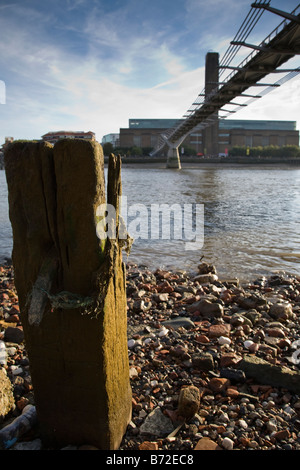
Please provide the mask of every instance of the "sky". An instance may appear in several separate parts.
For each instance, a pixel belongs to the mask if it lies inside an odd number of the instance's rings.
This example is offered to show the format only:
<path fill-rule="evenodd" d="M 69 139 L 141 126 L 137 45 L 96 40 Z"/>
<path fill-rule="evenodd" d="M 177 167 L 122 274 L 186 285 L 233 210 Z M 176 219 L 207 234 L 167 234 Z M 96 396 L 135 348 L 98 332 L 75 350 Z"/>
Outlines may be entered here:
<path fill-rule="evenodd" d="M 50 0 L 46 1 L 36 0 L 0 0 L 0 146 L 8 135 L 18 139 L 40 139 L 42 135 L 50 131 L 66 130 L 95 132 L 97 141 L 101 142 L 104 135 L 111 133 L 118 133 L 120 128 L 127 127 L 129 118 L 181 118 L 204 88 L 205 57 L 208 52 L 219 52 L 221 60 L 233 40 L 250 10 L 252 0 Z M 231 118 L 244 119 L 293 120 L 300 129 L 300 74 L 279 88 L 236 113 Z M 257 45 L 283 20 L 279 15 L 265 11 L 246 41 Z M 294 0 L 271 0 L 271 6 L 290 12 L 299 4 Z M 242 47 L 234 60 L 236 66 L 252 51 L 248 48 Z M 295 68 L 299 66 L 299 56 L 290 62 Z"/>

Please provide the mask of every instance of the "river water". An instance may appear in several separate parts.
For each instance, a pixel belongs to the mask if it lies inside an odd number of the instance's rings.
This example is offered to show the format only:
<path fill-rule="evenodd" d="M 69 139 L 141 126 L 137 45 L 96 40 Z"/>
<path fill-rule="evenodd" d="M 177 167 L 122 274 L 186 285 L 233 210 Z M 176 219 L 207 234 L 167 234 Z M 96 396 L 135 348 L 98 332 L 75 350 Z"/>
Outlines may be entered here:
<path fill-rule="evenodd" d="M 131 167 L 123 165 L 122 173 L 123 199 L 127 204 L 127 210 L 123 209 L 123 215 L 127 216 L 128 227 L 134 228 L 136 238 L 128 260 L 145 265 L 152 269 L 159 267 L 196 271 L 201 258 L 215 265 L 220 277 L 237 277 L 244 280 L 251 279 L 278 271 L 299 274 L 300 248 L 300 169 L 296 167 L 278 166 L 242 166 L 219 168 L 208 167 L 185 168 L 178 170 L 141 166 Z M 203 208 L 204 214 L 203 226 L 204 242 L 200 242 L 200 231 L 197 237 L 198 245 L 191 238 L 187 240 L 177 239 L 171 228 L 171 239 L 164 239 L 161 231 L 158 238 L 154 239 L 150 231 L 153 204 L 167 204 L 169 208 L 176 204 L 183 208 L 190 207 L 194 208 L 193 227 L 199 229 L 200 221 L 195 214 L 195 207 Z M 12 237 L 8 214 L 7 190 L 4 170 L 0 172 L 0 263 L 6 257 L 11 257 Z M 148 209 L 147 221 L 143 210 L 137 212 L 137 203 Z M 146 222 L 149 229 L 147 238 L 141 228 Z"/>

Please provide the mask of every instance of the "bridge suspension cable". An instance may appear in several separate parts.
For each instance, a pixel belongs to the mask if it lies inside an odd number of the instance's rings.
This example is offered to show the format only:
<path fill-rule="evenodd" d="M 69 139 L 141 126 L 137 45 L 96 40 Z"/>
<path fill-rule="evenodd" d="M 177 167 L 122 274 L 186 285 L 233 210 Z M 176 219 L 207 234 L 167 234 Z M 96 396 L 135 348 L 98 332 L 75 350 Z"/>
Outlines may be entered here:
<path fill-rule="evenodd" d="M 228 115 L 220 116 L 223 120 L 229 115 L 238 111 L 242 106 L 246 106 L 258 98 L 260 98 L 294 77 L 300 73 L 300 67 L 293 69 L 279 69 L 280 65 L 299 53 L 298 49 L 299 33 L 297 29 L 299 14 L 296 18 L 300 3 L 290 15 L 279 10 L 273 11 L 285 18 L 262 42 L 259 46 L 251 46 L 245 42 L 266 9 L 274 10 L 269 7 L 270 1 L 266 0 L 261 0 L 251 5 L 248 14 L 221 60 L 219 67 L 219 76 L 218 81 L 209 93 L 204 88 L 183 117 L 173 128 L 167 130 L 158 143 L 157 149 L 152 152 L 152 156 L 162 150 L 166 144 L 180 142 L 194 129 L 202 129 L 208 126 L 219 117 L 218 112 L 222 111 Z M 238 52 L 243 45 L 252 48 L 252 52 L 236 67 L 230 65 Z M 259 80 L 271 73 L 286 73 L 286 75 L 276 82 L 271 84 L 264 84 Z M 258 94 L 245 94 L 244 91 L 253 86 L 266 88 Z M 230 103 L 236 96 L 252 98 L 244 103 Z M 221 82 L 220 77 L 227 69 L 233 69 Z M 286 50 L 281 47 L 283 37 L 288 39 Z M 221 109 L 226 105 L 237 106 L 232 110 Z M 265 55 L 273 59 L 265 61 Z M 246 74 L 251 77 L 246 80 Z"/>
<path fill-rule="evenodd" d="M 248 37 L 261 17 L 265 10 L 260 11 L 255 8 L 251 7 L 243 22 L 235 36 L 233 41 L 245 41 Z M 220 62 L 220 70 L 219 79 L 225 71 L 225 66 L 229 66 L 238 52 L 242 46 L 238 46 L 230 44 L 228 48 L 224 54 Z M 202 104 L 204 100 L 198 101 L 196 99 L 192 106 L 196 106 L 198 107 Z M 264 5 L 267 4 L 267 5 L 271 2 L 268 0 L 261 0 L 257 3 Z M 205 96 L 205 86 L 197 97 Z M 189 116 L 188 112 L 189 113 L 193 111 L 193 109 L 189 109 L 185 115 L 183 116 L 184 118 Z"/>
<path fill-rule="evenodd" d="M 236 41 L 245 41 L 254 28 L 264 12 L 264 10 L 258 10 L 252 7 L 251 7 L 244 21 L 235 36 L 233 40 Z M 220 62 L 220 66 L 228 66 L 232 61 L 242 46 L 237 46 L 230 44 L 227 50 L 224 54 Z M 260 0 L 258 3 L 262 5 L 268 4 L 271 2 L 267 0 Z M 220 72 L 220 77 L 225 70 L 224 69 Z"/>

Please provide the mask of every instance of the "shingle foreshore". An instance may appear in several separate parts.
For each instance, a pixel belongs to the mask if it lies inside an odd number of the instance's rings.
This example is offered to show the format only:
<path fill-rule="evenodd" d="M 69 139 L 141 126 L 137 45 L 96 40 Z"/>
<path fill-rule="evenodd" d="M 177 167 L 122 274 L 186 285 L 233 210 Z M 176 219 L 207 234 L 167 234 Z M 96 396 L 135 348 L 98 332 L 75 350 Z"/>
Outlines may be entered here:
<path fill-rule="evenodd" d="M 173 451 L 214 450 L 300 450 L 300 277 L 279 273 L 241 284 L 238 279 L 220 279 L 213 265 L 201 262 L 194 273 L 163 269 L 152 271 L 146 267 L 131 263 L 127 264 L 128 352 L 130 378 L 132 389 L 132 417 L 119 450 L 168 450 Z M 30 377 L 30 364 L 27 356 L 19 314 L 12 266 L 0 266 L 0 339 L 5 343 L 8 356 L 7 363 L 1 367 L 12 384 L 15 406 L 1 422 L 0 430 L 21 413 L 23 408 L 29 404 L 34 405 L 34 392 Z M 18 439 L 11 449 L 16 450 L 26 447 L 43 450 L 37 426 Z M 70 443 L 70 449 L 88 448 L 87 442 L 78 447 Z"/>

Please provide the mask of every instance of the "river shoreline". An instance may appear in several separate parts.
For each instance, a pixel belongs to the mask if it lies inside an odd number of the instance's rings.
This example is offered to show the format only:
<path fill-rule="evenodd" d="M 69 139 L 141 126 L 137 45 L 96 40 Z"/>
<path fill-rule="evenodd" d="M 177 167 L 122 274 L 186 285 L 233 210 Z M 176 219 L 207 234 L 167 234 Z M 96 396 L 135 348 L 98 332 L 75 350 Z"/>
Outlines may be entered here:
<path fill-rule="evenodd" d="M 284 166 L 288 168 L 300 168 L 300 159 L 286 159 L 270 158 L 248 157 L 210 157 L 206 158 L 188 157 L 180 157 L 180 160 L 182 168 L 218 168 L 216 169 L 225 168 L 244 168 L 249 166 L 251 168 L 273 167 Z M 140 167 L 140 166 L 154 168 L 166 168 L 167 157 L 122 157 L 122 164 L 127 167 L 135 166 Z M 108 164 L 108 157 L 104 157 L 105 164 Z"/>
<path fill-rule="evenodd" d="M 298 238 L 300 214 L 299 183 L 299 170 L 285 166 L 227 166 L 219 169 L 208 164 L 203 165 L 188 163 L 184 164 L 181 171 L 166 169 L 164 164 L 160 164 L 161 169 L 152 164 L 124 164 L 122 171 L 122 193 L 126 198 L 128 230 L 135 239 L 129 259 L 146 265 L 153 269 L 160 266 L 177 269 L 188 266 L 192 269 L 201 256 L 215 264 L 220 274 L 248 279 L 248 273 L 255 276 L 266 274 L 283 269 L 287 272 L 298 273 L 299 259 L 293 256 L 299 254 Z M 158 239 L 152 239 L 152 223 L 151 210 L 152 204 L 168 204 L 170 211 L 174 204 L 180 204 L 182 213 L 186 204 L 201 204 L 204 208 L 204 243 L 202 248 L 195 250 L 184 241 L 185 234 L 178 240 L 173 238 L 173 234 L 166 240 L 161 232 Z M 9 220 L 5 173 L 0 171 L 0 262 L 7 256 L 11 256 L 12 242 L 11 226 Z M 137 221 L 140 216 L 135 207 L 137 203 L 142 204 L 149 217 L 140 214 L 145 227 L 139 238 Z M 167 212 L 160 222 L 168 223 Z M 201 221 L 196 226 L 200 227 Z"/>
<path fill-rule="evenodd" d="M 132 417 L 119 450 L 140 450 L 189 452 L 195 450 L 300 450 L 300 380 L 293 381 L 293 374 L 300 378 L 295 343 L 300 337 L 300 278 L 284 274 L 258 279 L 254 282 L 240 283 L 238 279 L 220 280 L 214 266 L 201 263 L 196 274 L 190 274 L 181 270 L 151 270 L 133 263 L 127 263 L 128 348 L 129 366 L 132 394 Z M 26 351 L 18 309 L 12 266 L 4 265 L 0 267 L 1 333 L 8 352 L 7 365 L 2 367 L 13 385 L 15 406 L 0 425 L 0 430 L 20 414 L 25 405 L 34 405 L 34 391 L 30 376 L 30 364 Z M 44 450 L 37 426 L 19 439 L 9 450 Z M 75 450 L 93 448 L 92 443 L 68 444 L 65 449 Z M 196 403 L 188 391 L 197 392 Z M 193 411 L 191 417 L 187 412 L 192 405 Z"/>

